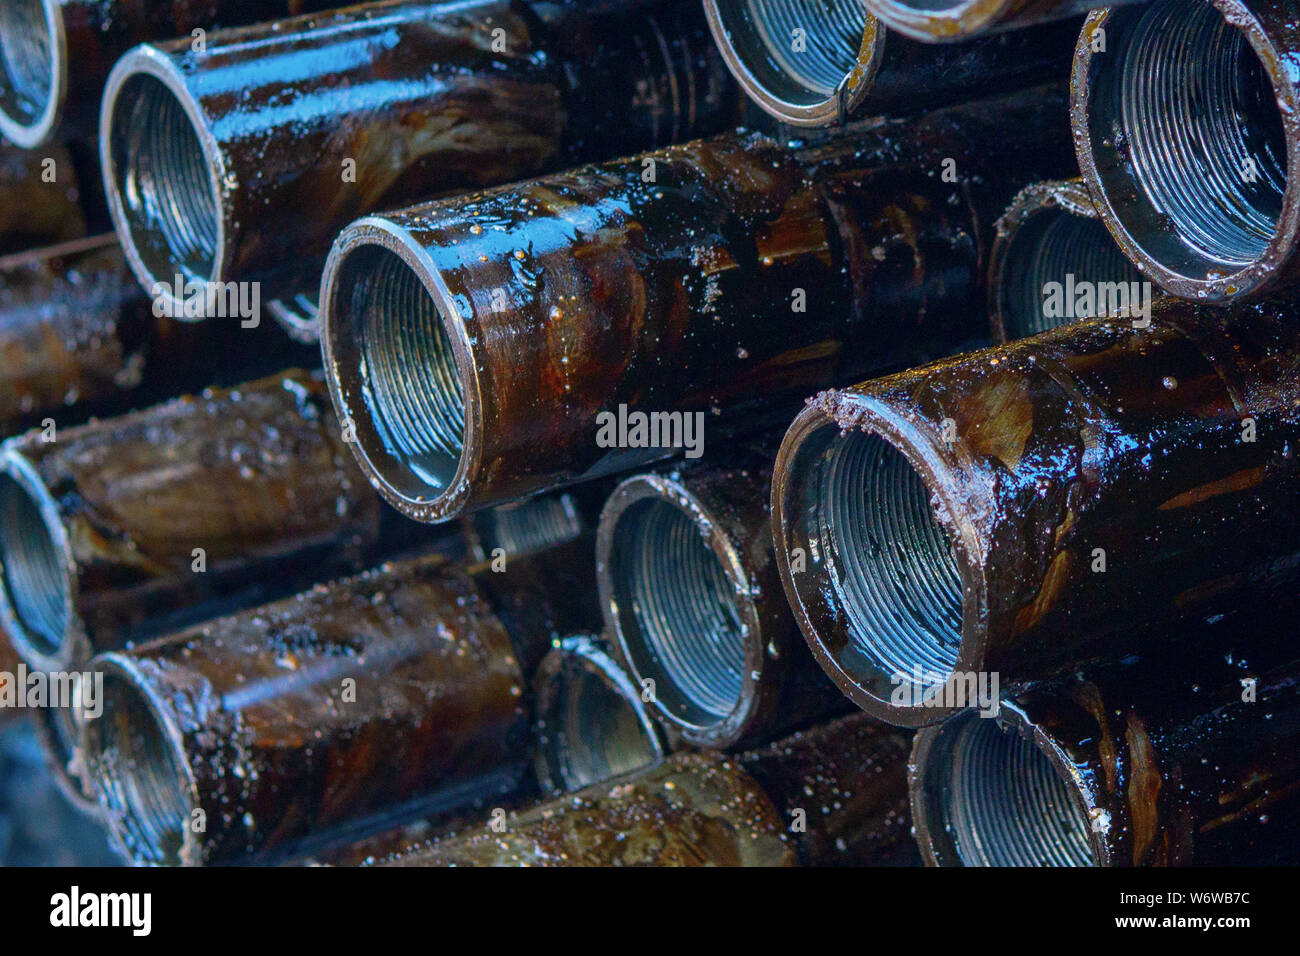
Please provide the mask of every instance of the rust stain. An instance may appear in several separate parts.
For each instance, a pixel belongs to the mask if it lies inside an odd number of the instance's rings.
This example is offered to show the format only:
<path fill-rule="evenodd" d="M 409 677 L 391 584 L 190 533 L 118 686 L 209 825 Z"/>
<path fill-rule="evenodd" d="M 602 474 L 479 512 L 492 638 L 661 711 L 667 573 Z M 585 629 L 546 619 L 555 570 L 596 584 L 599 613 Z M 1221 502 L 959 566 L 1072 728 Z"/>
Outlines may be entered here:
<path fill-rule="evenodd" d="M 1237 493 L 1255 487 L 1263 481 L 1266 469 L 1262 466 L 1240 471 L 1221 479 L 1201 485 L 1168 500 L 1158 506 L 1158 510 L 1164 511 L 1190 507 L 1220 495 Z"/>
<path fill-rule="evenodd" d="M 1161 776 L 1150 740 L 1141 718 L 1134 714 L 1128 714 L 1125 734 L 1130 756 L 1131 770 L 1128 791 L 1128 803 L 1133 835 L 1133 864 L 1140 865 L 1159 837 L 1159 815 L 1157 801 L 1161 787 Z"/>
<path fill-rule="evenodd" d="M 1038 623 L 1055 605 L 1066 589 L 1071 569 L 1070 551 L 1060 551 L 1049 565 L 1040 589 L 1033 602 L 1020 609 L 1016 616 L 1015 627 L 1018 632 L 1026 631 Z"/>
<path fill-rule="evenodd" d="M 1016 471 L 1033 428 L 1033 404 L 1028 394 L 1028 384 L 1024 376 L 1016 375 L 998 375 L 961 403 L 960 417 L 967 425 L 962 430 L 971 451 L 980 456 L 996 458 L 1009 470 Z"/>

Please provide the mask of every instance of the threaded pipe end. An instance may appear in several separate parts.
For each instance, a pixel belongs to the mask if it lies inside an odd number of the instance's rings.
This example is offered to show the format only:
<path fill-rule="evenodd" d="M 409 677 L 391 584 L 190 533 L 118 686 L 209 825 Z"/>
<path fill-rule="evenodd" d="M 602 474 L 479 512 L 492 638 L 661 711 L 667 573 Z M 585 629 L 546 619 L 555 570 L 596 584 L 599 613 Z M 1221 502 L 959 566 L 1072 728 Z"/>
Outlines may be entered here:
<path fill-rule="evenodd" d="M 31 148 L 43 141 L 52 131 L 58 106 L 62 48 L 55 31 L 59 28 L 58 14 L 46 0 L 6 0 L 0 7 L 0 132 L 20 146 Z"/>
<path fill-rule="evenodd" d="M 55 658 L 64 649 L 69 629 L 70 601 L 66 558 L 62 545 L 62 531 L 51 511 L 51 504 L 14 468 L 11 460 L 0 474 L 0 588 L 3 592 L 5 622 L 16 647 L 26 656 Z"/>

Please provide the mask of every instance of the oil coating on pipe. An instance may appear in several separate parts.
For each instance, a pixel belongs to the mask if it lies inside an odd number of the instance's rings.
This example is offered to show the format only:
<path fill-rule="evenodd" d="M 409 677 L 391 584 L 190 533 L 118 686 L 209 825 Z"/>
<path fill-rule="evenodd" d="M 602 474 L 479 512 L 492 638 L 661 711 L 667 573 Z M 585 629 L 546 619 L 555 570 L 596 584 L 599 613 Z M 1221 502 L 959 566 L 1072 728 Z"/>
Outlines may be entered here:
<path fill-rule="evenodd" d="M 870 12 L 890 31 L 923 43 L 958 43 L 996 34 L 1015 36 L 1032 35 L 1031 27 L 1077 17 L 1100 7 L 1115 7 L 1134 0 L 1107 2 L 1103 0 L 954 0 L 950 3 L 927 3 L 923 0 L 863 0 Z"/>
<path fill-rule="evenodd" d="M 73 159 L 64 146 L 53 142 L 39 154 L 0 144 L 0 255 L 8 255 L 43 246 L 59 244 L 83 237 L 88 229 L 80 201 L 80 191 Z"/>

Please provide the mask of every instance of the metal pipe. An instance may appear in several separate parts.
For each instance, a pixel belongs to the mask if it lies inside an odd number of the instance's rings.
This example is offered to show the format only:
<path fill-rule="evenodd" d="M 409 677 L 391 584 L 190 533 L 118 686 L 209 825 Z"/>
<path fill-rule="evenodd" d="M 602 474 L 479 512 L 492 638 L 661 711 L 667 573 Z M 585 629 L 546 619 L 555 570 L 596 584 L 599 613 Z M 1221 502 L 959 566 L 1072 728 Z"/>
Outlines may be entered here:
<path fill-rule="evenodd" d="M 906 800 L 908 737 L 856 714 L 739 757 L 687 752 L 673 755 L 661 764 L 614 786 L 604 783 L 508 815 L 496 825 L 437 839 L 379 863 L 386 866 L 604 866 L 627 865 L 696 866 L 886 865 L 915 861 Z"/>
<path fill-rule="evenodd" d="M 86 235 L 86 225 L 74 162 L 66 147 L 52 143 L 41 155 L 0 144 L 0 257 L 36 247 L 66 242 Z"/>
<path fill-rule="evenodd" d="M 1074 296 L 1063 294 L 1068 285 L 1141 282 L 1141 274 L 1114 244 L 1081 180 L 1074 179 L 1032 184 L 1020 192 L 997 223 L 989 260 L 989 310 L 992 339 L 999 344 L 1097 315 L 1073 315 Z M 1054 303 L 1051 297 L 1052 282 L 1063 291 Z"/>
<path fill-rule="evenodd" d="M 966 712 L 917 733 L 909 775 L 916 837 L 927 864 L 945 866 L 1184 866 L 1191 865 L 1250 866 L 1295 864 L 1300 815 L 1300 669 L 1277 661 L 1295 657 L 1293 620 L 1282 654 L 1259 648 L 1260 632 L 1244 630 L 1210 648 L 1095 667 L 1049 686 L 1030 689 L 1003 703 L 996 721 Z M 1181 628 L 1176 639 L 1186 649 L 1189 634 Z M 1260 630 L 1277 633 L 1277 625 L 1263 622 Z"/>
<path fill-rule="evenodd" d="M 116 850 L 133 863 L 160 865 L 208 865 L 293 858 L 319 843 L 380 830 L 400 817 L 452 809 L 471 799 L 512 791 L 529 765 L 527 687 L 529 668 L 558 634 L 544 627 L 518 627 L 515 605 L 531 606 L 530 626 L 543 618 L 569 626 L 582 602 L 568 591 L 572 580 L 553 565 L 529 572 L 523 559 L 506 574 L 456 565 L 440 557 L 422 557 L 392 564 L 141 646 L 96 657 L 95 667 L 104 673 L 105 712 L 99 719 L 83 720 L 83 746 Z"/>
<path fill-rule="evenodd" d="M 195 43 L 194 31 L 257 22 L 339 5 L 338 0 L 169 0 L 160 3 L 137 0 L 6 0 L 0 12 L 0 135 L 18 146 L 31 149 L 47 144 L 56 133 L 73 139 L 93 136 L 105 83 L 114 62 L 135 44 L 180 37 Z"/>
<path fill-rule="evenodd" d="M 845 122 L 851 114 L 880 115 L 907 113 L 1056 80 L 1063 81 L 1078 24 L 1056 23 L 991 40 L 974 40 L 944 47 L 930 46 L 888 29 L 869 12 L 866 0 L 703 0 L 711 31 L 728 67 L 742 89 L 764 112 L 794 127 L 819 127 Z"/>
<path fill-rule="evenodd" d="M 770 480 L 775 444 L 731 454 L 726 465 L 636 476 L 619 485 L 604 508 L 597 533 L 596 563 L 602 611 L 611 639 L 637 687 L 645 688 L 655 713 L 692 745 L 721 749 L 751 747 L 843 710 L 845 702 L 809 655 L 783 593 L 773 553 L 770 514 Z"/>
<path fill-rule="evenodd" d="M 775 467 L 773 498 L 774 535 L 783 584 L 813 653 L 844 693 L 871 714 L 906 727 L 933 723 L 968 702 L 972 689 L 1039 679 L 1104 654 L 1131 654 L 1145 638 L 1139 628 L 1227 613 L 1295 590 L 1300 518 L 1288 505 L 1300 489 L 1296 396 L 1300 394 L 1300 328 L 1294 321 L 1295 300 L 1277 300 L 1225 312 L 1174 300 L 1157 302 L 1147 329 L 1120 317 L 1081 323 L 813 398 L 788 431 Z"/>
<path fill-rule="evenodd" d="M 540 663 L 535 681 L 536 717 L 534 767 L 542 793 L 557 796 L 660 764 L 673 746 L 671 738 L 654 722 L 639 687 L 609 654 L 605 641 L 590 635 L 576 635 L 561 640 Z"/>
<path fill-rule="evenodd" d="M 1112 7 L 1141 0 L 1119 0 L 1113 3 L 1102 0 L 944 0 L 928 3 L 924 0 L 863 0 L 868 9 L 888 30 L 924 43 L 958 43 L 976 38 L 1013 31 L 1012 36 L 1028 33 L 1027 28 L 1077 17 L 1099 7 Z M 1077 20 L 1071 25 L 1077 29 Z"/>
<path fill-rule="evenodd" d="M 1060 95 L 1048 88 L 901 121 L 875 120 L 828 145 L 793 150 L 759 135 L 729 135 L 540 179 L 520 186 L 362 219 L 344 230 L 331 253 L 322 289 L 324 356 L 333 400 L 358 437 L 353 448 L 375 485 L 400 512 L 421 521 L 440 521 L 471 509 L 680 454 L 686 427 L 707 416 L 712 431 L 761 428 L 763 408 L 794 402 L 813 388 L 943 354 L 981 331 L 986 263 L 982 240 L 1012 194 L 1045 168 L 1062 169 L 1071 162 L 1059 125 Z M 616 434 L 625 412 L 635 417 L 676 413 L 677 438 L 654 443 Z"/>
<path fill-rule="evenodd" d="M 379 535 L 381 505 L 351 461 L 319 381 L 301 372 L 290 372 L 228 390 L 215 390 L 112 419 L 49 433 L 42 428 L 6 442 L 0 456 L 0 620 L 29 666 L 44 670 L 67 670 L 87 661 L 91 655 L 194 616 L 238 595 L 266 600 L 266 588 L 291 593 L 334 569 L 353 567 Z"/>
<path fill-rule="evenodd" d="M 1294 282 L 1300 274 L 1300 258 L 1294 254 L 1300 230 L 1300 86 L 1287 66 L 1300 52 L 1292 5 L 1280 0 L 1161 0 L 1152 4 L 1097 11 L 1088 18 L 1079 39 L 1073 71 L 1071 115 L 1080 168 L 1104 222 L 1123 251 L 1149 279 L 1173 295 L 1211 303 L 1231 302 Z"/>
<path fill-rule="evenodd" d="M 264 299 L 281 298 L 277 314 L 298 335 L 311 336 L 311 303 L 330 244 L 344 226 L 361 215 L 421 199 L 507 182 L 586 160 L 718 131 L 729 125 L 737 110 L 731 82 L 714 50 L 696 3 L 635 4 L 627 11 L 590 14 L 578 6 L 479 0 L 475 2 L 404 2 L 375 4 L 216 34 L 200 54 L 185 40 L 137 47 L 119 61 L 107 83 L 101 122 L 101 158 L 114 223 L 138 279 L 171 302 L 176 275 L 201 282 L 260 281 Z"/>
<path fill-rule="evenodd" d="M 462 519 L 461 530 L 467 553 L 479 561 L 491 561 L 496 556 L 522 556 L 570 542 L 591 531 L 593 523 L 584 513 L 576 495 L 567 493 L 545 495 L 481 511 Z"/>

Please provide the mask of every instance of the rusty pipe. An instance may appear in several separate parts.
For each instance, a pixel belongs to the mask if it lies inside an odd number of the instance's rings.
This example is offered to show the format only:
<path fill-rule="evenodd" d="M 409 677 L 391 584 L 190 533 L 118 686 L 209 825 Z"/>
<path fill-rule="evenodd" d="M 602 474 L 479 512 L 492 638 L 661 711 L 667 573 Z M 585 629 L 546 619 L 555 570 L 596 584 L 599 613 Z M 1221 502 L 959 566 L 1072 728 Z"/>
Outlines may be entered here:
<path fill-rule="evenodd" d="M 173 304 L 176 275 L 195 282 L 261 282 L 264 300 L 279 299 L 275 314 L 296 336 L 312 336 L 312 301 L 329 246 L 343 226 L 361 215 L 421 199 L 515 180 L 625 149 L 646 148 L 724 129 L 736 112 L 732 84 L 710 45 L 697 5 L 680 0 L 592 14 L 577 6 L 487 0 L 433 3 L 408 1 L 370 5 L 216 34 L 200 54 L 185 40 L 137 47 L 120 60 L 106 86 L 101 124 L 101 160 L 113 221 L 138 279 Z"/>
<path fill-rule="evenodd" d="M 359 440 L 352 447 L 384 498 L 410 517 L 430 522 L 548 488 L 639 467 L 682 449 L 626 445 L 615 432 L 620 415 L 678 415 L 677 435 L 707 416 L 711 432 L 759 428 L 764 407 L 792 403 L 813 388 L 945 353 L 981 330 L 986 237 L 992 221 L 1034 168 L 1061 168 L 1071 162 L 1059 129 L 1061 96 L 1051 88 L 932 113 L 913 121 L 872 121 L 830 144 L 794 151 L 760 135 L 727 135 L 459 199 L 361 219 L 343 231 L 331 254 L 322 288 L 324 356 L 333 400 Z"/>
<path fill-rule="evenodd" d="M 41 246 L 58 244 L 80 238 L 87 232 L 74 160 L 63 145 L 51 144 L 39 154 L 0 144 L 0 257 Z"/>
<path fill-rule="evenodd" d="M 1277 635 L 1277 624 L 1257 623 L 1207 648 L 1200 639 L 1193 646 L 1205 651 L 1155 655 L 1090 669 L 1050 685 L 1031 688 L 1002 703 L 998 719 L 983 719 L 967 711 L 917 733 L 910 768 L 911 801 L 918 843 L 927 864 L 946 866 L 1088 866 L 1285 865 L 1297 862 L 1296 839 L 1300 834 L 1300 673 L 1294 663 L 1293 619 L 1281 646 L 1260 647 L 1265 634 Z M 1179 633 L 1180 648 L 1188 648 L 1188 633 Z"/>
<path fill-rule="evenodd" d="M 590 634 L 565 637 L 543 658 L 534 681 L 536 703 L 534 768 L 542 793 L 557 796 L 658 765 L 674 747 L 674 737 L 655 722 L 639 687 L 609 653 L 607 642 Z"/>
<path fill-rule="evenodd" d="M 1116 243 L 1150 280 L 1173 295 L 1217 304 L 1252 297 L 1295 281 L 1300 272 L 1300 257 L 1294 255 L 1300 224 L 1300 88 L 1287 64 L 1300 52 L 1300 38 L 1291 4 L 1274 0 L 1161 0 L 1153 4 L 1098 11 L 1089 16 L 1081 32 L 1073 67 L 1071 116 L 1081 172 Z"/>
<path fill-rule="evenodd" d="M 885 28 L 863 0 L 703 0 L 713 37 L 741 89 L 766 113 L 794 127 L 821 127 L 846 121 L 852 114 L 873 115 L 904 114 L 1065 78 L 1070 50 L 1078 24 L 1058 23 L 992 40 L 978 40 L 937 48 Z"/>
<path fill-rule="evenodd" d="M 976 38 L 1013 31 L 1011 36 L 1028 35 L 1028 28 L 1078 17 L 1101 6 L 1114 7 L 1141 0 L 1120 0 L 1116 2 L 1101 0 L 954 0 L 944 3 L 927 3 L 923 0 L 863 0 L 871 14 L 888 30 L 922 43 L 958 43 Z"/>
<path fill-rule="evenodd" d="M 808 653 L 781 587 L 771 540 L 770 482 L 774 445 L 734 451 L 723 465 L 636 476 L 619 484 L 605 506 L 597 532 L 596 564 L 602 610 L 609 634 L 635 685 L 644 689 L 657 716 L 693 745 L 721 749 L 748 748 L 834 714 L 845 702 Z"/>
<path fill-rule="evenodd" d="M 1179 621 L 1236 612 L 1253 603 L 1283 596 L 1295 588 L 1300 518 L 1288 504 L 1299 490 L 1300 329 L 1294 321 L 1294 299 L 1224 311 L 1166 299 L 1155 304 L 1147 329 L 1119 317 L 1078 324 L 813 398 L 788 431 L 775 468 L 772 522 L 783 584 L 813 653 L 844 693 L 867 712 L 904 726 L 934 723 L 968 699 L 974 683 L 1008 685 L 1045 677 L 1098 656 L 1135 652 L 1144 638 L 1136 629 L 1161 624 L 1172 635 Z"/>
<path fill-rule="evenodd" d="M 529 569 L 524 559 L 503 575 L 426 556 L 402 561 L 124 651 L 99 656 L 94 664 L 104 675 L 105 710 L 101 718 L 82 721 L 83 747 L 115 848 L 131 862 L 158 865 L 209 865 L 293 858 L 317 843 L 380 830 L 399 816 L 449 810 L 475 798 L 512 791 L 529 765 L 527 676 L 557 632 L 535 624 L 544 620 L 571 628 L 582 602 L 561 568 Z M 528 619 L 518 618 L 515 606 L 529 606 Z"/>
<path fill-rule="evenodd" d="M 1075 315 L 1075 283 L 1131 283 L 1141 281 L 1140 273 L 1114 244 L 1080 179 L 1035 183 L 1020 192 L 997 222 L 990 253 L 988 282 L 990 327 L 993 340 L 998 343 L 1020 338 L 1080 319 L 1097 317 L 1097 312 Z M 1058 299 L 1051 298 L 1052 284 L 1061 290 Z"/>
<path fill-rule="evenodd" d="M 163 3 L 146 0 L 6 0 L 0 12 L 0 135 L 22 148 L 40 148 L 57 134 L 73 138 L 93 137 L 105 82 L 115 61 L 134 45 L 182 36 L 195 43 L 194 31 L 258 22 L 340 5 L 336 0 L 169 0 Z"/>
<path fill-rule="evenodd" d="M 910 837 L 906 795 L 907 736 L 855 714 L 741 756 L 688 752 L 675 754 L 656 767 L 615 784 L 601 783 L 554 801 L 513 812 L 474 831 L 438 839 L 380 862 L 387 866 L 757 866 L 903 864 L 916 860 L 916 849 Z"/>

